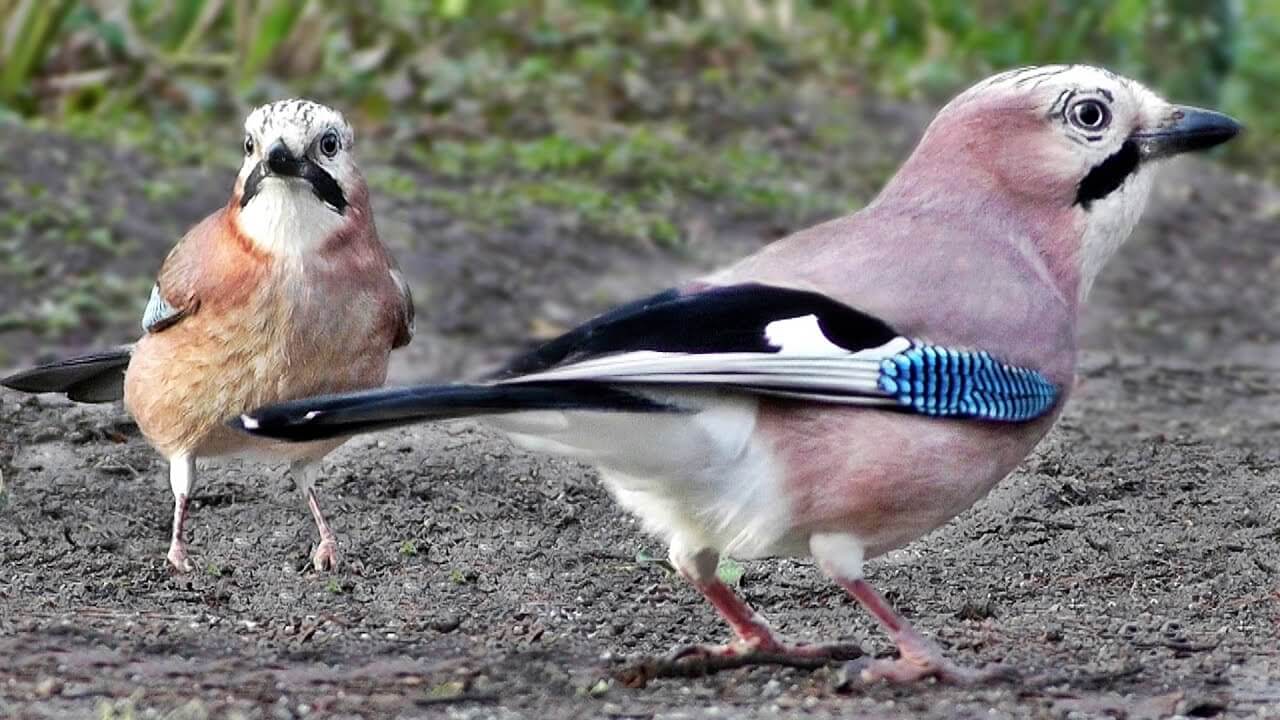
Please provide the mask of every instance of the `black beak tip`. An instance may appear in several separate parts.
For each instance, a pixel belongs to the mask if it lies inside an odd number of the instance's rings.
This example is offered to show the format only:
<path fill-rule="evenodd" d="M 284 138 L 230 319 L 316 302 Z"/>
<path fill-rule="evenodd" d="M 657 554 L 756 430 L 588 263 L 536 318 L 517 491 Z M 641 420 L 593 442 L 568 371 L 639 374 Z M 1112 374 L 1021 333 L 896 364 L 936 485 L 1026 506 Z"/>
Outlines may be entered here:
<path fill-rule="evenodd" d="M 1203 148 L 1211 147 L 1231 140 L 1243 131 L 1244 127 L 1240 122 L 1228 115 L 1213 111 L 1189 108 L 1178 112 L 1178 125 L 1184 126 L 1186 134 L 1203 143 Z"/>
<path fill-rule="evenodd" d="M 1145 157 L 1158 158 L 1189 152 L 1204 150 L 1220 145 L 1234 138 L 1245 129 L 1240 122 L 1229 116 L 1219 112 L 1181 105 L 1172 116 L 1170 124 L 1154 132 L 1138 134 L 1134 137 Z"/>

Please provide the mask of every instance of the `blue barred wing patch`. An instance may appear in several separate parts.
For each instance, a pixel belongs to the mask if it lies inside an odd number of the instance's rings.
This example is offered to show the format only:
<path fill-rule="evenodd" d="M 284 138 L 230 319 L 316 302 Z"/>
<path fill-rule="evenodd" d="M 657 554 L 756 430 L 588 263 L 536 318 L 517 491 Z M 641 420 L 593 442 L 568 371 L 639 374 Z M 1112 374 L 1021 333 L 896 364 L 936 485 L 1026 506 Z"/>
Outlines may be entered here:
<path fill-rule="evenodd" d="M 143 331 L 147 333 L 158 333 L 174 325 L 186 315 L 185 311 L 174 307 L 164 298 L 158 283 L 153 286 L 148 304 L 145 309 L 142 321 Z"/>
<path fill-rule="evenodd" d="M 986 352 L 950 349 L 921 343 L 882 360 L 880 366 L 879 388 L 905 408 L 922 414 L 941 417 L 964 417 L 1002 422 L 1024 422 L 1045 415 L 1057 401 L 1060 389 L 1039 372 L 999 362 Z"/>

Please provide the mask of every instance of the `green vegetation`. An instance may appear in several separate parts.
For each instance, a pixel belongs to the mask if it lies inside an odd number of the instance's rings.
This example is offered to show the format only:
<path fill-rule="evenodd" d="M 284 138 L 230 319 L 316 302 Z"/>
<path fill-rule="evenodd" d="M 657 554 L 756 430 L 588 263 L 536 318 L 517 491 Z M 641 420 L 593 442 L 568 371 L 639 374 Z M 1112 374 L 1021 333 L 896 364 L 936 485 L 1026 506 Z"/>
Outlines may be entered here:
<path fill-rule="evenodd" d="M 739 563 L 728 557 L 722 557 L 719 562 L 716 573 L 718 578 L 726 584 L 732 587 L 739 587 L 742 579 L 745 574 L 745 568 Z"/>
<path fill-rule="evenodd" d="M 1244 167 L 1277 172 L 1280 92 L 1280 4 L 1263 0 L 1035 0 L 1017 4 L 931 0 L 621 0 L 457 0 L 333 3 L 316 0 L 142 0 L 62 2 L 0 0 L 0 117 L 129 143 L 173 164 L 217 155 L 235 141 L 233 118 L 258 101 L 302 93 L 337 104 L 396 157 L 370 176 L 375 187 L 396 199 L 437 203 L 478 224 L 513 222 L 534 207 L 551 208 L 607 236 L 676 245 L 685 239 L 680 217 L 692 203 L 781 218 L 808 218 L 862 202 L 892 165 L 879 158 L 857 158 L 841 178 L 823 177 L 804 156 L 869 150 L 859 131 L 858 100 L 871 94 L 936 102 L 993 70 L 1027 63 L 1081 61 L 1103 64 L 1147 81 L 1172 98 L 1222 108 L 1246 120 L 1252 131 L 1228 158 Z M 145 190 L 159 202 L 181 194 L 182 189 L 157 181 Z M 427 169 L 442 181 L 425 188 L 404 168 Z M 783 143 L 762 130 L 771 125 L 794 131 Z"/>

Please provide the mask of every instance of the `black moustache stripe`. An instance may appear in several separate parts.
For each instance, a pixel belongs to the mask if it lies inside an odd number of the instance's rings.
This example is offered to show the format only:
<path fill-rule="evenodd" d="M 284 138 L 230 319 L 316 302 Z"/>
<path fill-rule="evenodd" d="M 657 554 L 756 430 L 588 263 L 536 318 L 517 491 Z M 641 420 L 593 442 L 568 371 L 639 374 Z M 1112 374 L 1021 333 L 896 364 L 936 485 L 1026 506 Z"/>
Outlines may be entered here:
<path fill-rule="evenodd" d="M 307 161 L 303 161 L 298 164 L 297 176 L 307 181 L 315 195 L 339 214 L 343 215 L 349 204 L 339 184 L 330 174 L 316 164 Z M 259 192 L 263 181 L 271 174 L 265 162 L 258 162 L 245 181 L 240 206 L 242 210 Z"/>
<path fill-rule="evenodd" d="M 341 215 L 345 213 L 348 203 L 346 197 L 337 181 L 324 169 L 313 163 L 304 161 L 299 176 L 309 182 L 315 195 Z"/>
<path fill-rule="evenodd" d="M 1140 154 L 1137 144 L 1131 140 L 1125 142 L 1120 149 L 1093 168 L 1079 184 L 1075 203 L 1088 210 L 1093 201 L 1104 198 L 1123 185 L 1127 178 L 1137 170 L 1140 162 Z"/>
<path fill-rule="evenodd" d="M 259 162 L 253 169 L 245 181 L 240 206 L 242 210 L 259 192 L 261 183 L 268 173 L 267 167 L 264 162 Z"/>

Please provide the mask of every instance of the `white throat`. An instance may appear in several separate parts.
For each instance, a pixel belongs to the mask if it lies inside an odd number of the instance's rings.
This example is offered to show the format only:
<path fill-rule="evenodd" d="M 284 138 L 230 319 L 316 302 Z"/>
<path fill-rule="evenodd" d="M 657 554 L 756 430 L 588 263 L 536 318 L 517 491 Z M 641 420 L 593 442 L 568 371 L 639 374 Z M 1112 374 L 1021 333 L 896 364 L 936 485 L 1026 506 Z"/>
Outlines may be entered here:
<path fill-rule="evenodd" d="M 1080 302 L 1084 301 L 1102 268 L 1131 234 L 1145 208 L 1152 185 L 1154 173 L 1150 166 L 1142 166 L 1123 185 L 1105 197 L 1095 201 L 1086 213 L 1086 224 L 1081 251 Z"/>
<path fill-rule="evenodd" d="M 263 181 L 257 193 L 239 213 L 240 230 L 259 248 L 275 256 L 303 256 L 316 249 L 344 225 L 345 218 L 332 210 L 315 195 L 305 181 L 270 178 Z"/>

